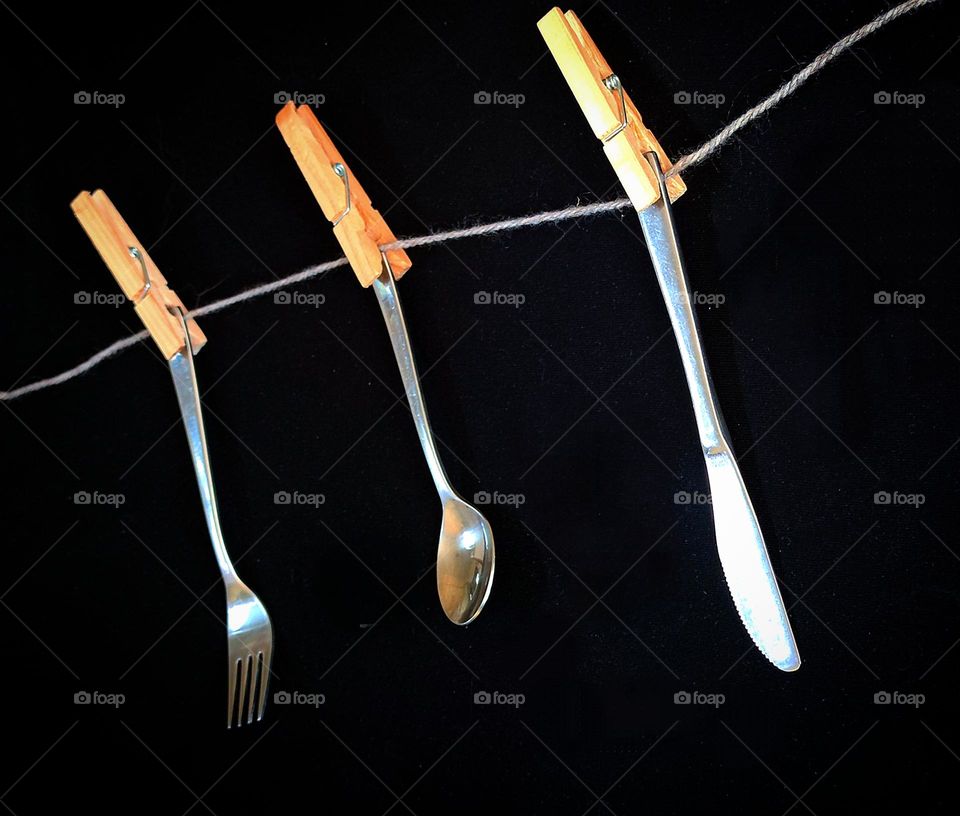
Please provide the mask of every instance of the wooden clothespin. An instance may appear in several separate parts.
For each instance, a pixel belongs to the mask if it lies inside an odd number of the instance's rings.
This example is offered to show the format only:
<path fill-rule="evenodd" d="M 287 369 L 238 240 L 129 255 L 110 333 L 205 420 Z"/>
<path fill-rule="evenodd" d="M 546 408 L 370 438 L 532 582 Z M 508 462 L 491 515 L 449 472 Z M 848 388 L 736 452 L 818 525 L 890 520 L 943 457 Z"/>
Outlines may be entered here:
<path fill-rule="evenodd" d="M 174 309 L 188 311 L 176 294 L 167 286 L 167 282 L 143 246 L 123 219 L 103 190 L 92 192 L 81 192 L 71 203 L 71 207 L 78 220 L 116 280 L 127 299 L 134 303 L 135 310 L 165 358 L 169 360 L 184 349 L 186 345 L 181 317 Z M 205 336 L 192 318 L 187 320 L 193 352 L 198 351 L 206 342 Z"/>
<path fill-rule="evenodd" d="M 554 8 L 538 22 L 538 27 L 569 86 L 595 134 L 603 143 L 603 148 L 628 196 L 639 213 L 660 197 L 658 180 L 644 154 L 657 152 L 664 174 L 672 165 L 651 131 L 645 127 L 639 112 L 575 13 Z M 675 175 L 666 182 L 671 201 L 676 200 L 687 189 L 680 177 Z"/>
<path fill-rule="evenodd" d="M 327 219 L 333 223 L 333 231 L 361 284 L 368 288 L 382 272 L 381 246 L 397 240 L 378 212 L 308 105 L 297 107 L 291 100 L 277 115 L 276 122 L 300 169 Z M 397 280 L 412 266 L 407 253 L 401 249 L 390 249 L 386 253 Z"/>

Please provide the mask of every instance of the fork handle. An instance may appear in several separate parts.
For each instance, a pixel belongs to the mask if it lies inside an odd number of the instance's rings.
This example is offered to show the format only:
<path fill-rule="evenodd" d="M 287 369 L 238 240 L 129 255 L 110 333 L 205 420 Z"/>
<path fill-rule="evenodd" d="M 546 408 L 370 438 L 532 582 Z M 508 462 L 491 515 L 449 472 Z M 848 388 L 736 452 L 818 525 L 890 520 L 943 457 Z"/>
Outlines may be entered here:
<path fill-rule="evenodd" d="M 217 562 L 224 579 L 237 578 L 236 572 L 227 552 L 221 529 L 212 473 L 193 358 L 193 351 L 189 335 L 186 331 L 186 320 L 182 311 L 177 309 L 185 330 L 186 348 L 172 357 L 169 364 L 185 428 L 208 529 Z"/>

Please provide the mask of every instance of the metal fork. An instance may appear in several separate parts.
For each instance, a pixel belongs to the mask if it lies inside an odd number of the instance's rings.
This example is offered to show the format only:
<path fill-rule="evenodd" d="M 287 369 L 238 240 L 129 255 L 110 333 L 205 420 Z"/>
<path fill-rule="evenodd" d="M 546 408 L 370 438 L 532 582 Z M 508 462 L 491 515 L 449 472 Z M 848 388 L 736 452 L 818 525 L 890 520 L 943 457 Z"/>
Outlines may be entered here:
<path fill-rule="evenodd" d="M 185 315 L 178 306 L 170 310 L 179 317 L 183 325 L 186 347 L 169 361 L 198 483 L 208 529 L 226 590 L 228 662 L 228 694 L 227 727 L 243 725 L 245 702 L 247 725 L 253 722 L 255 699 L 257 721 L 261 720 L 264 712 L 271 664 L 273 640 L 272 627 L 265 607 L 257 597 L 239 578 L 227 552 L 221 529 L 193 359 L 194 355 Z"/>

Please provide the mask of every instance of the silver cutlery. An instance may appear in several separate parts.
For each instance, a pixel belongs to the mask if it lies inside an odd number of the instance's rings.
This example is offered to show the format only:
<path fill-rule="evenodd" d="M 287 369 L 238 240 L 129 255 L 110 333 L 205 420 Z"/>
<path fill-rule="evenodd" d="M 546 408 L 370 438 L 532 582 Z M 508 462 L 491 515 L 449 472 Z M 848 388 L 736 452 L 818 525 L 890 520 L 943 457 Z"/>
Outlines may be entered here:
<path fill-rule="evenodd" d="M 408 332 L 398 296 L 396 281 L 411 267 L 411 260 L 376 209 L 308 104 L 297 106 L 291 100 L 277 115 L 276 122 L 299 168 L 332 228 L 360 284 L 374 289 L 388 329 L 408 401 L 427 464 L 442 503 L 442 521 L 437 560 L 437 588 L 444 614 L 455 624 L 467 624 L 477 617 L 489 597 L 494 573 L 495 553 L 492 531 L 486 518 L 454 491 L 443 468 L 428 418 Z"/>
<path fill-rule="evenodd" d="M 690 290 L 680 250 L 668 192 L 657 153 L 651 152 L 645 155 L 658 180 L 660 194 L 659 199 L 638 214 L 678 345 L 691 397 L 710 486 L 716 537 L 721 564 L 735 605 L 748 632 L 760 651 L 780 670 L 795 671 L 801 662 L 792 630 L 754 509 L 732 450 L 704 356 Z"/>
<path fill-rule="evenodd" d="M 187 317 L 185 308 L 162 274 L 103 190 L 91 192 L 80 192 L 71 203 L 71 208 L 82 226 L 169 365 L 184 423 L 207 525 L 226 592 L 228 664 L 228 727 L 261 719 L 264 712 L 273 648 L 272 628 L 266 609 L 257 597 L 239 578 L 227 552 L 221 529 L 194 365 L 194 356 L 207 340 L 193 319 Z"/>
<path fill-rule="evenodd" d="M 273 633 L 269 616 L 264 605 L 239 577 L 227 551 L 221 528 L 194 364 L 193 350 L 184 313 L 179 307 L 174 307 L 184 327 L 185 348 L 170 359 L 169 364 L 187 436 L 209 534 L 226 593 L 227 648 L 228 652 L 228 693 L 227 726 L 249 724 L 262 719 L 266 703 L 273 648 Z"/>
<path fill-rule="evenodd" d="M 392 268 L 385 253 L 381 253 L 384 271 L 372 284 L 387 326 L 411 411 L 427 464 L 442 503 L 442 521 L 437 560 L 437 586 L 442 608 L 451 621 L 458 624 L 467 624 L 476 618 L 488 598 L 492 585 L 495 563 L 495 553 L 493 535 L 489 524 L 483 515 L 459 496 L 450 484 L 440 459 L 430 425 Z"/>

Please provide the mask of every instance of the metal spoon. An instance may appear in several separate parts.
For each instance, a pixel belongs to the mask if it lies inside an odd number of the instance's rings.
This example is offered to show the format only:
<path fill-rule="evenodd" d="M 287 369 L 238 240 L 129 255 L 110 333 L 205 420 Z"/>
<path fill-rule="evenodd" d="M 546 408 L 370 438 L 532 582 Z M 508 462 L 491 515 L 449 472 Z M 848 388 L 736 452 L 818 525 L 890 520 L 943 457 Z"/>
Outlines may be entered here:
<path fill-rule="evenodd" d="M 490 593 L 494 573 L 495 555 L 493 535 L 489 524 L 482 514 L 459 496 L 450 484 L 440 460 L 428 419 L 408 332 L 399 299 L 392 268 L 385 254 L 381 252 L 383 271 L 373 284 L 389 333 L 411 411 L 429 469 L 442 503 L 443 513 L 437 560 L 437 588 L 443 610 L 451 621 L 461 625 L 469 623 L 480 613 Z"/>

